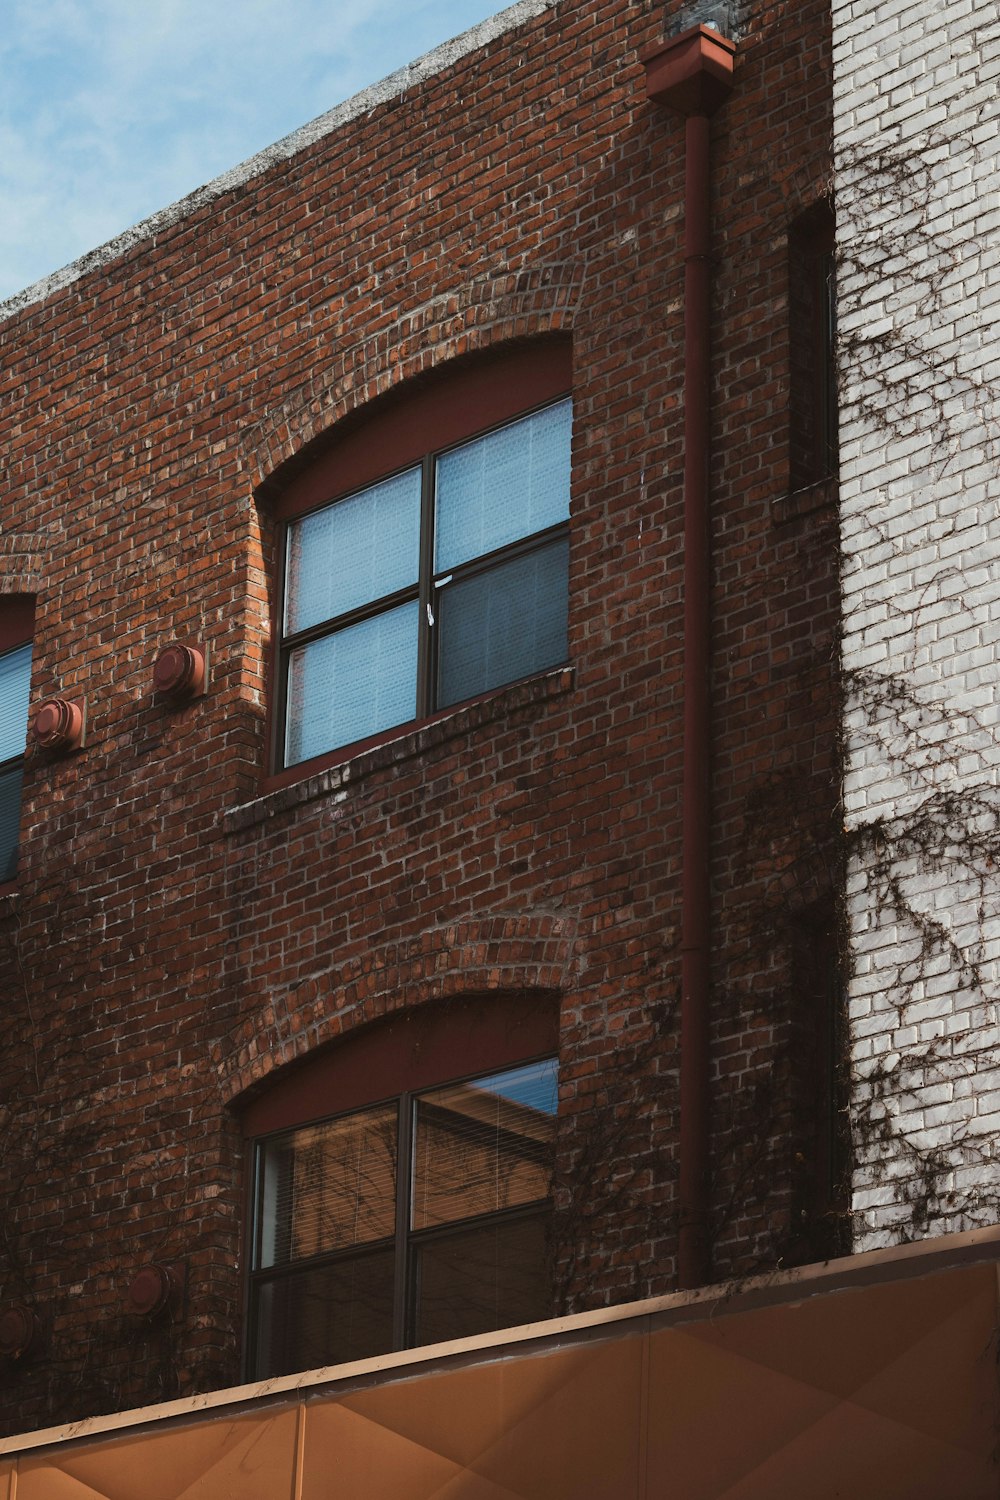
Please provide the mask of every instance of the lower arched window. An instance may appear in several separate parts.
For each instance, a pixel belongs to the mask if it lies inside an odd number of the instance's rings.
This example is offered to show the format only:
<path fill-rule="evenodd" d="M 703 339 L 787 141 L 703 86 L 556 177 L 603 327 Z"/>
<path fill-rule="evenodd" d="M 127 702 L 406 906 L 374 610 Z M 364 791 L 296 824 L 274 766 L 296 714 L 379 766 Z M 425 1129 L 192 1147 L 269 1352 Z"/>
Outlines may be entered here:
<path fill-rule="evenodd" d="M 503 1065 L 472 1071 L 460 1066 L 483 1040 L 482 1015 L 449 1012 L 443 1023 L 452 1032 L 442 1047 L 425 1033 L 441 1027 L 443 1018 L 401 1017 L 364 1040 L 375 1096 L 370 1103 L 338 1109 L 338 1102 L 356 1099 L 359 1059 L 350 1055 L 321 1060 L 326 1083 L 313 1083 L 306 1098 L 325 1093 L 331 1109 L 324 1116 L 258 1137 L 253 1145 L 253 1203 L 249 1373 L 254 1379 L 348 1361 L 543 1319 L 552 1313 L 547 1254 L 557 1094 L 557 1067 L 546 1006 L 534 1019 L 521 1006 L 518 1025 L 503 1027 Z M 384 1093 L 378 1086 L 380 1041 L 388 1064 L 382 1077 L 397 1082 L 408 1051 L 416 1059 L 410 1086 Z M 455 1068 L 446 1080 L 427 1087 L 427 1078 Z"/>

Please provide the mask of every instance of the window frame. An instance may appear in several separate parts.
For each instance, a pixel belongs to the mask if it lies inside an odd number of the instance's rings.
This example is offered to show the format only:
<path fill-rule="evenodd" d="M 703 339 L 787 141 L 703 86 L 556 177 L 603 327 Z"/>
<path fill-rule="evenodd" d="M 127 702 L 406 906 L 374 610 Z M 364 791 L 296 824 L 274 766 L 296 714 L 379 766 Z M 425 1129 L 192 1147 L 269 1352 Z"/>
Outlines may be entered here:
<path fill-rule="evenodd" d="M 245 1254 L 243 1363 L 245 1379 L 255 1380 L 259 1337 L 254 1322 L 254 1284 L 262 1205 L 259 1162 L 266 1142 L 300 1129 L 429 1092 L 446 1085 L 492 1075 L 548 1059 L 559 1061 L 560 998 L 556 990 L 540 989 L 462 995 L 449 1000 L 408 1007 L 360 1027 L 311 1056 L 282 1069 L 248 1098 L 241 1111 L 241 1129 L 247 1151 L 244 1197 Z M 394 1344 L 398 1317 L 398 1287 L 394 1280 L 393 1317 Z M 518 1206 L 497 1216 L 524 1217 L 533 1209 Z M 461 1221 L 462 1229 L 481 1220 L 474 1218 Z M 400 1229 L 397 1213 L 393 1247 Z M 393 1276 L 401 1275 L 399 1256 Z M 404 1159 L 399 1143 L 397 1160 Z"/>
<path fill-rule="evenodd" d="M 272 630 L 269 759 L 265 791 L 290 784 L 453 711 L 462 702 L 473 702 L 564 664 L 569 657 L 440 708 L 434 701 L 438 631 L 427 622 L 434 589 L 449 570 L 434 571 L 433 474 L 437 460 L 451 451 L 572 397 L 572 354 L 570 340 L 560 335 L 522 342 L 485 357 L 460 359 L 427 377 L 407 383 L 343 421 L 301 455 L 260 491 L 280 526 L 275 562 L 274 619 Z M 419 466 L 421 470 L 420 529 L 417 583 L 301 631 L 284 633 L 289 542 L 293 524 L 385 480 L 390 480 Z M 289 662 L 292 650 L 407 602 L 415 602 L 420 616 L 414 714 L 377 733 L 289 764 L 286 757 Z M 449 576 L 469 579 L 501 562 L 527 556 L 570 534 L 568 519 L 464 563 Z"/>
<path fill-rule="evenodd" d="M 0 595 L 0 658 L 26 648 L 30 649 L 28 707 L 24 727 L 24 743 L 20 752 L 0 763 L 0 777 L 18 769 L 24 770 L 27 753 L 27 737 L 30 720 L 31 686 L 31 667 L 33 660 L 35 601 L 32 595 Z M 8 892 L 16 888 L 19 862 L 18 851 L 20 843 L 19 838 L 13 852 L 13 872 L 6 876 L 0 867 L 0 893 Z M 23 783 L 18 799 L 18 816 L 23 802 Z"/>
<path fill-rule="evenodd" d="M 415 1229 L 412 1222 L 416 1173 L 414 1153 L 418 1101 L 442 1087 L 474 1082 L 523 1067 L 553 1062 L 558 1076 L 558 1056 L 550 1051 L 500 1069 L 487 1068 L 428 1088 L 411 1088 L 355 1109 L 342 1111 L 254 1139 L 251 1167 L 251 1233 L 248 1278 L 247 1364 L 251 1379 L 272 1378 L 257 1368 L 260 1339 L 260 1320 L 255 1315 L 258 1290 L 262 1285 L 290 1279 L 297 1274 L 390 1251 L 393 1255 L 392 1343 L 386 1354 L 418 1347 L 417 1327 L 420 1309 L 417 1276 L 421 1248 L 476 1229 L 551 1217 L 553 1193 L 509 1207 Z M 258 1265 L 264 1234 L 266 1148 L 306 1127 L 320 1127 L 394 1105 L 396 1116 L 396 1174 L 393 1234 L 363 1244 L 322 1251 L 268 1267 Z"/>

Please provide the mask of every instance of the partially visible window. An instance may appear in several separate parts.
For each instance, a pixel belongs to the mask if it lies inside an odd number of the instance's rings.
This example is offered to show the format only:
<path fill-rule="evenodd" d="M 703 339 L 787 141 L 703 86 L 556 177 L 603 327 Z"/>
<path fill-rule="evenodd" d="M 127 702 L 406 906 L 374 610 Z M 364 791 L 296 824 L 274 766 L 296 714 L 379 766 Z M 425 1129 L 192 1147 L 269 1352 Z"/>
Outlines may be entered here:
<path fill-rule="evenodd" d="M 254 1241 L 251 1280 L 251 1374 L 258 1378 L 363 1358 L 395 1349 L 461 1337 L 545 1318 L 552 1311 L 546 1261 L 556 1104 L 557 1063 L 549 1058 L 414 1092 L 263 1139 L 256 1148 Z"/>
<path fill-rule="evenodd" d="M 790 227 L 788 249 L 791 386 L 789 398 L 790 486 L 793 491 L 819 482 L 836 473 L 838 458 L 837 420 L 838 416 L 835 368 L 835 291 L 834 220 L 831 205 L 824 201 L 800 216 Z"/>
<path fill-rule="evenodd" d="M 572 407 L 568 389 L 569 346 L 546 344 L 541 351 L 522 348 L 486 363 L 449 373 L 397 398 L 344 436 L 283 497 L 279 511 L 287 521 L 283 558 L 276 770 L 300 764 L 562 663 L 567 659 L 568 541 Z"/>
<path fill-rule="evenodd" d="M 13 599 L 0 602 L 0 883 L 14 878 L 17 868 L 21 799 L 30 692 L 32 608 L 30 600 Z"/>

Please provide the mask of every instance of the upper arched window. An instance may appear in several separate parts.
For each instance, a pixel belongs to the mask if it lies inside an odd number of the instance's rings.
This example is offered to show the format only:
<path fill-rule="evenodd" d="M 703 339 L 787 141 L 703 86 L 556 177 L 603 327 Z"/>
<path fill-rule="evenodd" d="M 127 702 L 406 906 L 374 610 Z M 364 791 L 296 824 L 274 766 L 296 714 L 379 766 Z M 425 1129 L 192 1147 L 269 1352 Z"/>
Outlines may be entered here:
<path fill-rule="evenodd" d="M 27 596 L 12 596 L 0 600 L 0 883 L 13 880 L 17 867 L 23 766 L 28 718 L 34 610 L 34 600 Z"/>
<path fill-rule="evenodd" d="M 482 363 L 465 364 L 380 406 L 339 440 L 285 492 L 279 509 L 284 525 L 281 567 L 275 770 L 313 760 L 566 661 L 571 425 L 569 347 L 560 341 L 546 341 Z"/>

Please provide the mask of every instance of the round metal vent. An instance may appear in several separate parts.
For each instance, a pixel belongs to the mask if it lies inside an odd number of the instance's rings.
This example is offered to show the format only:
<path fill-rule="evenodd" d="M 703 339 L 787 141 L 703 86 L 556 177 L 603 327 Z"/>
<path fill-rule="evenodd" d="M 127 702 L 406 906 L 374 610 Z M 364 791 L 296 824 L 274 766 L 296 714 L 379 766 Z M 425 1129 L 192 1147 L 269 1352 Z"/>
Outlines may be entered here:
<path fill-rule="evenodd" d="M 168 1266 L 150 1263 L 141 1267 L 130 1284 L 126 1296 L 125 1311 L 133 1316 L 153 1317 L 167 1306 L 173 1290 L 173 1281 Z"/>
<path fill-rule="evenodd" d="M 156 659 L 153 671 L 153 683 L 154 691 L 172 699 L 179 700 L 195 696 L 204 690 L 206 671 L 205 657 L 202 650 L 175 642 L 162 649 Z"/>
<path fill-rule="evenodd" d="M 39 1336 L 40 1326 L 36 1315 L 31 1308 L 21 1304 L 14 1304 L 0 1312 L 0 1356 L 10 1359 L 19 1359 L 28 1353 L 37 1342 Z"/>
<path fill-rule="evenodd" d="M 52 698 L 42 703 L 34 718 L 32 731 L 36 743 L 44 750 L 64 753 L 79 748 L 83 741 L 84 721 L 84 711 L 82 702 L 61 698 Z"/>

